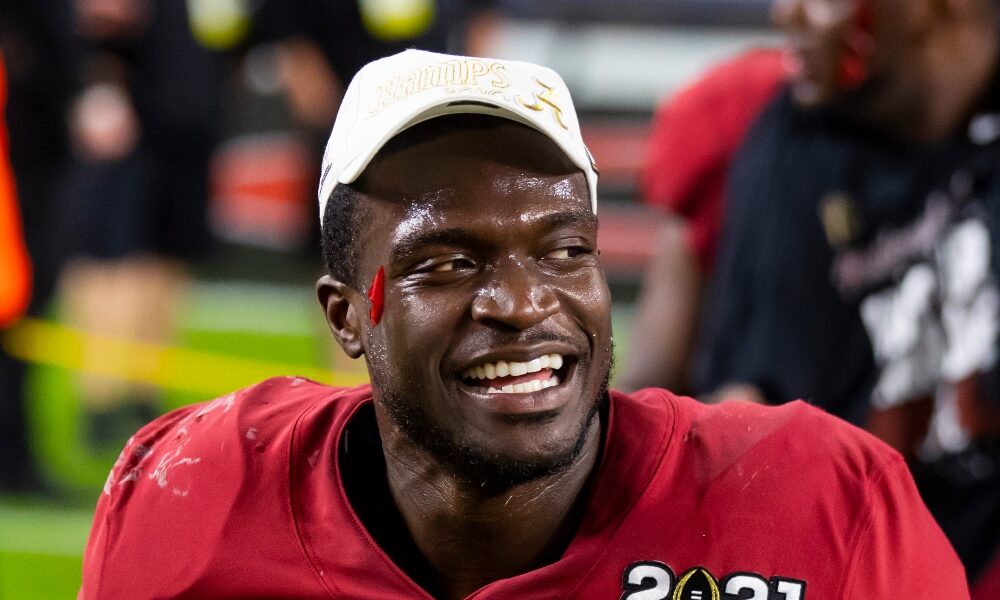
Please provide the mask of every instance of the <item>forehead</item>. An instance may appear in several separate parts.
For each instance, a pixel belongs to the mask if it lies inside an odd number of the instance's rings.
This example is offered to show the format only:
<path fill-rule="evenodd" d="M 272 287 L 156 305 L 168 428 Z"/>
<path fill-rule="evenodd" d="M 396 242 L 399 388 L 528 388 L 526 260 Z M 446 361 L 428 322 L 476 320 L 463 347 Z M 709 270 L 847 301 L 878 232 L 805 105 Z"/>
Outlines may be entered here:
<path fill-rule="evenodd" d="M 528 127 L 505 119 L 462 114 L 463 118 L 447 117 L 427 122 L 409 130 L 388 144 L 368 167 L 359 182 L 373 215 L 369 222 L 371 237 L 384 239 L 395 237 L 415 228 L 431 228 L 459 223 L 484 226 L 486 230 L 531 223 L 554 213 L 580 213 L 593 219 L 586 177 L 547 136 Z"/>

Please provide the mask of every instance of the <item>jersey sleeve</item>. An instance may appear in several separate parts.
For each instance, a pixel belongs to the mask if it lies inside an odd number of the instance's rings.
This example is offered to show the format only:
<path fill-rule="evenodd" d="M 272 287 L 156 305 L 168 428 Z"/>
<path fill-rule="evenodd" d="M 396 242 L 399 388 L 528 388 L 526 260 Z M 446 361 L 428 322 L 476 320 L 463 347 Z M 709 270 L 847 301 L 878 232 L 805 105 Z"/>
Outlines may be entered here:
<path fill-rule="evenodd" d="M 106 556 L 109 544 L 120 534 L 119 518 L 122 507 L 133 490 L 134 484 L 147 470 L 152 448 L 180 422 L 201 407 L 197 405 L 174 411 L 155 420 L 142 428 L 128 440 L 110 471 L 97 504 L 91 530 L 84 552 L 82 584 L 76 600 L 99 600 L 109 597 L 101 593 Z"/>
<path fill-rule="evenodd" d="M 865 600 L 875 598 L 937 598 L 953 600 L 968 600 L 969 593 L 964 569 L 952 547 L 922 501 L 902 457 L 894 456 L 870 482 L 868 488 L 868 513 L 855 541 L 856 550 L 845 581 L 845 592 L 841 597 L 851 600 Z"/>

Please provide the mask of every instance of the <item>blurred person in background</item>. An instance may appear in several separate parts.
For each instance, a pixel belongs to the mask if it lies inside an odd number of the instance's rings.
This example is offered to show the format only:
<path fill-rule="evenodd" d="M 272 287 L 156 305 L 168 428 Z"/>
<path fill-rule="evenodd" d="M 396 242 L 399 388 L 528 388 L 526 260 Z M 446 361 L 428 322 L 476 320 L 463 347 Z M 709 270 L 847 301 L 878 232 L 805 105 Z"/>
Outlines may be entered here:
<path fill-rule="evenodd" d="M 345 81 L 350 81 L 361 67 L 371 61 L 411 48 L 440 52 L 461 52 L 483 55 L 497 24 L 492 0 L 411 0 L 403 2 L 380 0 L 352 0 L 332 2 L 325 0 L 263 0 L 255 14 L 255 36 L 258 40 L 278 42 L 277 61 L 279 76 L 291 110 L 298 123 L 312 131 L 316 149 L 321 148 L 339 105 Z"/>
<path fill-rule="evenodd" d="M 334 2 L 323 0 L 264 0 L 256 15 L 258 32 L 263 38 L 308 40 L 314 43 L 336 76 L 340 88 L 355 75 L 362 66 L 374 59 L 393 54 L 412 47 L 434 51 L 452 48 L 467 48 L 470 38 L 473 45 L 480 46 L 489 35 L 493 0 L 411 0 L 403 2 L 380 0 L 353 0 Z"/>
<path fill-rule="evenodd" d="M 756 48 L 721 63 L 656 107 L 639 186 L 643 201 L 668 215 L 643 281 L 635 319 L 642 327 L 642 335 L 630 336 L 629 358 L 619 381 L 622 389 L 635 390 L 645 387 L 662 387 L 682 393 L 691 393 L 690 364 L 697 336 L 697 324 L 714 264 L 722 218 L 726 177 L 733 156 L 751 125 L 787 77 L 780 50 Z M 738 397 L 741 391 L 735 387 L 722 392 L 721 396 Z M 756 390 L 746 389 L 748 399 L 756 399 Z"/>
<path fill-rule="evenodd" d="M 343 94 L 343 84 L 366 62 L 412 47 L 435 51 L 465 51 L 488 44 L 496 21 L 488 1 L 424 0 L 391 1 L 379 0 L 265 0 L 254 5 L 252 39 L 239 72 L 245 93 L 236 98 L 241 104 L 226 115 L 233 126 L 213 168 L 213 196 L 209 214 L 213 231 L 223 238 L 244 245 L 284 251 L 307 250 L 309 257 L 319 235 L 307 202 L 317 174 L 313 161 L 306 158 L 322 151 L 325 138 Z M 270 123 L 259 117 L 271 107 Z"/>
<path fill-rule="evenodd" d="M 205 46 L 204 36 L 196 39 L 198 8 L 206 3 L 162 0 L 74 0 L 74 26 L 84 50 L 80 66 L 80 90 L 70 110 L 70 137 L 75 158 L 66 182 L 64 231 L 70 241 L 74 256 L 61 275 L 61 303 L 68 321 L 85 333 L 82 391 L 88 410 L 91 442 L 117 445 L 137 423 L 155 415 L 156 388 L 128 381 L 148 366 L 132 364 L 127 356 L 111 366 L 98 340 L 105 336 L 162 345 L 172 337 L 178 300 L 188 280 L 190 261 L 206 256 L 210 241 L 206 220 L 207 170 L 218 132 L 224 55 Z M 115 376 L 98 375 L 111 369 Z"/>
<path fill-rule="evenodd" d="M 753 124 L 728 173 L 724 224 L 693 375 L 694 387 L 705 393 L 739 387 L 743 396 L 777 403 L 800 397 L 868 427 L 910 458 L 925 497 L 966 563 L 970 578 L 975 581 L 996 552 L 1000 520 L 997 360 L 998 184 L 1000 81 L 997 76 L 1000 11 L 995 0 L 777 0 L 772 9 L 776 22 L 788 32 L 791 81 Z"/>
<path fill-rule="evenodd" d="M 14 178 L 25 245 L 32 262 L 30 285 L 32 292 L 27 314 L 37 317 L 46 309 L 53 295 L 57 273 L 65 252 L 63 237 L 53 232 L 62 206 L 60 187 L 63 183 L 68 152 L 65 114 L 70 98 L 76 86 L 76 53 L 73 45 L 70 0 L 4 0 L 0 5 L 0 46 L 6 71 L 6 131 L 9 137 L 9 161 Z M 45 490 L 31 453 L 26 418 L 25 377 L 28 365 L 7 353 L 6 344 L 0 344 L 0 490 L 12 492 L 36 492 Z M 5 280 L 9 273 L 3 266 L 0 270 Z"/>

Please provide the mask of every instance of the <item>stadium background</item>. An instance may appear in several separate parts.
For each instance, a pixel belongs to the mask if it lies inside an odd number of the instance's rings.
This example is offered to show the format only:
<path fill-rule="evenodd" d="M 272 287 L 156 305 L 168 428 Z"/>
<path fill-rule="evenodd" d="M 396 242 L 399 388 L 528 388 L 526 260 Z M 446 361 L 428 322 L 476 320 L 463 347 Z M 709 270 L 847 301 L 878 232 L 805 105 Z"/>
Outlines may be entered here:
<path fill-rule="evenodd" d="M 0 341 L 7 352 L 30 362 L 28 402 L 31 441 L 45 478 L 55 493 L 42 500 L 34 496 L 0 496 L 0 600 L 74 597 L 80 580 L 81 557 L 94 503 L 117 452 L 90 447 L 84 434 L 73 374 L 82 370 L 153 384 L 162 390 L 158 411 L 208 399 L 272 375 L 297 374 L 340 386 L 364 382 L 363 362 L 346 360 L 333 346 L 314 299 L 313 284 L 320 270 L 319 251 L 309 233 L 314 213 L 310 170 L 319 157 L 308 154 L 290 129 L 285 100 L 266 85 L 268 58 L 265 48 L 247 54 L 248 78 L 260 80 L 234 118 L 213 162 L 212 224 L 221 244 L 211 259 L 197 266 L 195 283 L 183 299 L 175 343 L 163 347 L 110 337 L 100 339 L 102 361 L 85 361 L 82 349 L 85 333 L 66 325 L 59 305 L 53 305 L 45 318 L 29 318 L 2 334 Z M 658 216 L 637 203 L 634 186 L 654 105 L 712 63 L 748 47 L 779 43 L 767 24 L 767 0 L 575 0 L 538 2 L 510 0 L 495 4 L 500 18 L 490 40 L 490 54 L 503 58 L 529 60 L 553 67 L 565 77 L 580 113 L 585 136 L 601 169 L 601 244 L 615 299 L 614 315 L 618 361 L 622 364 L 639 276 L 652 245 Z"/>

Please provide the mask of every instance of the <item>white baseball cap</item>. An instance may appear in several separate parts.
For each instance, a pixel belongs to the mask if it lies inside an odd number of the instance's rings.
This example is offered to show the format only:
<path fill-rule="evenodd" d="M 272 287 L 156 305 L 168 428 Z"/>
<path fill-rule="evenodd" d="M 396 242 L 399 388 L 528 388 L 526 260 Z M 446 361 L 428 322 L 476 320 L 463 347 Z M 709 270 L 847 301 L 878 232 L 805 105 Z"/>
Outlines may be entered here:
<path fill-rule="evenodd" d="M 416 50 L 408 50 L 367 64 L 353 78 L 345 94 L 324 153 L 318 193 L 320 218 L 322 222 L 328 199 L 338 183 L 347 184 L 356 180 L 380 149 L 393 137 L 405 129 L 432 118 L 450 114 L 469 113 L 495 115 L 528 125 L 550 137 L 584 173 L 588 182 L 593 212 L 597 205 L 596 191 L 598 175 L 592 156 L 583 142 L 575 110 L 568 89 L 560 76 L 550 69 L 530 63 L 442 54 Z"/>

